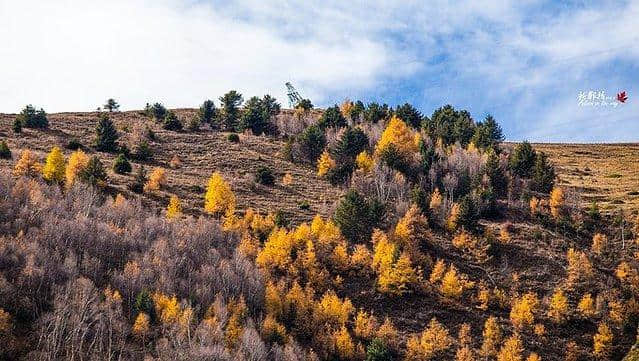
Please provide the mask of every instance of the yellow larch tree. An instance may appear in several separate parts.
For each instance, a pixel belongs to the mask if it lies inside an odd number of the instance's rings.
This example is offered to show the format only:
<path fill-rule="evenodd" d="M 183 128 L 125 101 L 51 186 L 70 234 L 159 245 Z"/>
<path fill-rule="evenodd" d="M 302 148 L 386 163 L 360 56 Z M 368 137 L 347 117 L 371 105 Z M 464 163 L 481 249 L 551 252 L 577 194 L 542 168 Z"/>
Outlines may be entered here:
<path fill-rule="evenodd" d="M 360 338 L 368 340 L 375 336 L 375 332 L 378 326 L 378 323 L 374 315 L 368 313 L 363 310 L 360 310 L 355 317 L 353 330 L 355 335 Z"/>
<path fill-rule="evenodd" d="M 462 347 L 458 349 L 455 355 L 455 361 L 474 361 L 476 360 L 475 355 L 472 349 L 469 345 L 463 345 Z"/>
<path fill-rule="evenodd" d="M 581 299 L 578 304 L 578 309 L 583 316 L 587 318 L 591 318 L 595 316 L 596 312 L 595 306 L 594 305 L 594 301 L 591 294 L 587 292 Z"/>
<path fill-rule="evenodd" d="M 383 152 L 391 145 L 395 147 L 402 156 L 406 157 L 416 152 L 418 148 L 414 141 L 415 139 L 413 132 L 408 125 L 396 116 L 393 116 L 386 127 L 377 144 L 375 150 L 375 154 L 379 156 Z"/>
<path fill-rule="evenodd" d="M 65 173 L 66 180 L 65 187 L 71 187 L 74 183 L 81 171 L 85 169 L 89 161 L 88 157 L 82 150 L 78 150 L 73 152 L 69 158 Z"/>
<path fill-rule="evenodd" d="M 459 203 L 456 202 L 452 204 L 448 217 L 446 221 L 446 228 L 451 232 L 457 229 L 460 214 L 461 210 Z"/>
<path fill-rule="evenodd" d="M 65 161 L 63 153 L 59 147 L 53 147 L 49 154 L 47 155 L 46 159 L 45 164 L 42 170 L 43 178 L 49 182 L 62 183 L 65 178 Z"/>
<path fill-rule="evenodd" d="M 502 337 L 502 333 L 496 317 L 489 317 L 485 322 L 484 326 L 483 335 L 483 340 L 481 348 L 480 353 L 483 357 L 487 358 L 496 356 L 498 347 L 501 342 Z"/>
<path fill-rule="evenodd" d="M 335 293 L 334 291 L 330 290 L 324 294 L 317 305 L 315 312 L 315 319 L 321 324 L 329 324 L 337 327 L 341 327 L 345 326 L 350 317 L 354 309 L 350 300 L 346 298 L 342 301 Z"/>
<path fill-rule="evenodd" d="M 420 336 L 414 335 L 408 339 L 406 346 L 406 360 L 430 360 L 439 353 L 445 351 L 452 345 L 453 341 L 452 337 L 450 337 L 448 330 L 433 317 L 429 323 L 427 328 L 423 330 Z"/>
<path fill-rule="evenodd" d="M 561 288 L 557 288 L 554 292 L 550 300 L 548 315 L 554 322 L 559 323 L 563 323 L 566 319 L 567 314 L 569 310 L 568 298 L 565 296 L 564 292 Z"/>
<path fill-rule="evenodd" d="M 231 299 L 227 305 L 227 308 L 230 315 L 225 330 L 225 342 L 228 348 L 234 348 L 241 337 L 244 329 L 244 323 L 247 316 L 247 308 L 244 300 L 242 296 L 238 299 Z"/>
<path fill-rule="evenodd" d="M 355 345 L 350 334 L 344 325 L 337 330 L 333 333 L 333 337 L 335 346 L 336 353 L 340 360 L 350 360 L 354 358 L 356 352 L 355 349 Z"/>
<path fill-rule="evenodd" d="M 140 312 L 137 316 L 134 323 L 132 327 L 132 334 L 137 338 L 143 342 L 148 334 L 150 329 L 150 318 L 145 312 Z"/>
<path fill-rule="evenodd" d="M 426 236 L 428 229 L 428 222 L 425 216 L 423 216 L 418 206 L 413 204 L 407 211 L 403 217 L 399 220 L 395 228 L 394 233 L 395 238 L 400 246 L 406 251 L 414 262 L 422 263 L 422 255 L 420 249 L 421 244 L 421 239 Z"/>
<path fill-rule="evenodd" d="M 534 322 L 534 313 L 536 312 L 539 301 L 537 297 L 534 293 L 528 293 L 519 298 L 515 300 L 510 313 L 510 318 L 512 323 L 517 329 L 521 329 L 528 326 L 532 325 Z"/>
<path fill-rule="evenodd" d="M 390 294 L 401 295 L 407 292 L 410 286 L 418 284 L 421 280 L 421 273 L 413 267 L 409 256 L 406 252 L 402 252 L 397 260 L 389 265 L 387 262 L 383 262 L 380 268 L 380 272 L 378 280 L 378 284 L 381 292 L 390 293 Z"/>
<path fill-rule="evenodd" d="M 538 198 L 534 197 L 532 197 L 529 202 L 529 205 L 530 211 L 532 215 L 536 215 L 540 211 L 539 207 L 540 205 L 540 201 Z"/>
<path fill-rule="evenodd" d="M 448 271 L 444 275 L 442 279 L 441 287 L 441 291 L 444 296 L 454 299 L 458 299 L 462 294 L 464 290 L 464 286 L 465 282 L 458 276 L 457 270 L 452 264 Z"/>
<path fill-rule="evenodd" d="M 458 341 L 460 345 L 472 345 L 472 333 L 471 326 L 467 323 L 463 323 L 460 327 L 458 334 Z"/>
<path fill-rule="evenodd" d="M 166 175 L 166 171 L 160 167 L 155 167 L 151 173 L 147 182 L 144 186 L 144 191 L 146 192 L 153 191 L 157 191 L 161 189 L 165 185 L 167 181 Z"/>
<path fill-rule="evenodd" d="M 526 360 L 527 361 L 541 361 L 541 359 L 538 354 L 534 353 L 529 354 L 529 355 Z"/>
<path fill-rule="evenodd" d="M 563 213 L 563 209 L 565 202 L 564 193 L 561 187 L 556 187 L 551 191 L 550 198 L 550 208 L 552 216 L 557 219 L 561 217 Z"/>
<path fill-rule="evenodd" d="M 608 244 L 609 244 L 607 237 L 603 234 L 599 233 L 596 233 L 593 237 L 592 241 L 592 245 L 591 248 L 592 252 L 599 256 L 600 256 L 606 252 L 608 248 Z"/>
<path fill-rule="evenodd" d="M 287 339 L 286 329 L 284 325 L 280 324 L 273 315 L 267 314 L 262 323 L 261 332 L 262 338 L 266 341 L 272 343 L 285 344 Z"/>
<path fill-rule="evenodd" d="M 586 280 L 590 280 L 593 276 L 593 268 L 591 263 L 587 256 L 584 252 L 573 250 L 575 249 L 571 248 L 567 251 L 567 261 L 568 265 L 567 267 L 568 283 L 573 284 L 580 281 Z"/>
<path fill-rule="evenodd" d="M 8 312 L 1 308 L 0 309 L 0 334 L 8 332 L 11 328 L 12 325 L 11 316 Z"/>
<path fill-rule="evenodd" d="M 364 151 L 363 151 L 357 155 L 356 160 L 356 164 L 358 169 L 365 173 L 369 173 L 372 169 L 374 165 L 375 162 L 373 158 L 368 152 Z"/>
<path fill-rule="evenodd" d="M 507 339 L 497 355 L 497 361 L 522 361 L 523 346 L 520 338 L 518 334 L 514 334 Z"/>
<path fill-rule="evenodd" d="M 182 209 L 179 198 L 177 196 L 173 195 L 170 198 L 169 204 L 168 204 L 166 212 L 166 216 L 168 219 L 172 219 L 179 218 L 182 214 Z"/>
<path fill-rule="evenodd" d="M 429 208 L 433 211 L 437 211 L 442 204 L 443 200 L 443 198 L 438 188 L 434 188 L 436 189 L 432 192 L 429 204 Z"/>
<path fill-rule="evenodd" d="M 205 195 L 205 212 L 219 216 L 221 215 L 232 214 L 235 210 L 236 203 L 235 196 L 232 191 L 230 186 L 218 172 L 214 172 L 209 180 L 207 191 Z"/>
<path fill-rule="evenodd" d="M 287 173 L 283 176 L 282 180 L 282 184 L 286 186 L 290 186 L 293 182 L 293 177 L 290 173 Z"/>
<path fill-rule="evenodd" d="M 26 149 L 22 151 L 20 158 L 16 163 L 13 172 L 14 176 L 30 176 L 34 177 L 38 175 L 41 171 L 42 167 L 36 156 L 30 151 L 30 150 Z"/>
<path fill-rule="evenodd" d="M 446 266 L 443 260 L 439 259 L 435 264 L 432 270 L 430 276 L 429 281 L 431 284 L 435 284 L 439 282 L 443 277 L 446 272 Z"/>
<path fill-rule="evenodd" d="M 612 348 L 613 335 L 608 325 L 604 323 L 599 323 L 597 333 L 593 337 L 593 354 L 597 357 L 602 359 L 606 359 L 609 355 Z"/>
<path fill-rule="evenodd" d="M 336 164 L 335 162 L 330 155 L 327 149 L 325 149 L 322 153 L 318 160 L 317 165 L 317 172 L 320 177 L 321 177 L 325 176 L 328 172 L 334 168 L 335 168 Z"/>

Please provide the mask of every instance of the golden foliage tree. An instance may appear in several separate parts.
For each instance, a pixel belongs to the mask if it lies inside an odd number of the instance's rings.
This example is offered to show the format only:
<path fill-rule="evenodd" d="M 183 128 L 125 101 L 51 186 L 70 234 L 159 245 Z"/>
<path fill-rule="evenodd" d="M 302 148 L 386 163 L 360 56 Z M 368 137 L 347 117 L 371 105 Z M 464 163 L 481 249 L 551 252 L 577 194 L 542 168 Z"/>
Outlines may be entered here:
<path fill-rule="evenodd" d="M 554 322 L 559 323 L 563 323 L 566 319 L 567 314 L 569 310 L 568 298 L 565 296 L 564 292 L 561 288 L 557 288 L 554 292 L 550 300 L 548 315 Z"/>
<path fill-rule="evenodd" d="M 272 343 L 284 344 L 287 339 L 286 328 L 276 320 L 274 316 L 268 313 L 262 324 L 261 330 L 261 334 L 265 341 Z"/>
<path fill-rule="evenodd" d="M 432 192 L 429 204 L 429 208 L 433 211 L 437 211 L 442 204 L 443 200 L 443 198 L 438 188 L 434 188 L 436 189 Z"/>
<path fill-rule="evenodd" d="M 286 186 L 290 186 L 293 182 L 293 177 L 290 173 L 287 173 L 283 176 L 282 180 L 282 184 Z"/>
<path fill-rule="evenodd" d="M 430 275 L 429 281 L 431 284 L 435 284 L 439 282 L 443 277 L 446 271 L 446 266 L 443 260 L 439 259 L 434 265 Z"/>
<path fill-rule="evenodd" d="M 591 263 L 587 256 L 584 252 L 573 250 L 575 249 L 571 248 L 567 251 L 567 260 L 568 264 L 567 269 L 568 279 L 568 283 L 571 284 L 584 280 L 590 280 L 593 276 L 593 268 Z"/>
<path fill-rule="evenodd" d="M 406 360 L 429 360 L 436 356 L 437 354 L 446 350 L 452 345 L 453 339 L 451 338 L 447 329 L 435 319 L 433 317 L 429 323 L 427 328 L 423 330 L 420 336 L 414 335 L 408 339 L 406 347 Z"/>
<path fill-rule="evenodd" d="M 394 233 L 395 238 L 401 247 L 406 250 L 414 262 L 422 262 L 422 257 L 420 249 L 421 240 L 425 237 L 428 231 L 428 222 L 425 216 L 423 216 L 418 206 L 413 204 L 407 211 L 403 217 L 399 220 L 395 228 Z"/>
<path fill-rule="evenodd" d="M 519 329 L 532 325 L 534 322 L 534 314 L 536 311 L 539 302 L 537 296 L 533 293 L 528 293 L 515 300 L 510 313 L 510 318 L 513 325 L 514 326 Z"/>
<path fill-rule="evenodd" d="M 140 312 L 137 316 L 135 320 L 134 324 L 132 328 L 132 334 L 137 338 L 143 342 L 148 334 L 150 329 L 150 318 L 145 312 Z"/>
<path fill-rule="evenodd" d="M 182 214 L 182 209 L 179 198 L 177 196 L 173 195 L 170 198 L 169 204 L 168 204 L 166 212 L 166 217 L 169 219 L 179 218 Z"/>
<path fill-rule="evenodd" d="M 457 275 L 457 270 L 452 264 L 448 271 L 444 274 L 441 285 L 441 291 L 443 295 L 449 298 L 458 299 L 462 294 L 464 290 L 464 281 Z"/>
<path fill-rule="evenodd" d="M 85 168 L 89 162 L 88 156 L 81 150 L 76 150 L 78 151 L 73 152 L 69 158 L 65 173 L 66 181 L 66 186 L 71 187 L 74 183 L 81 171 L 85 169 Z"/>
<path fill-rule="evenodd" d="M 230 315 L 226 325 L 225 336 L 225 342 L 228 348 L 233 348 L 241 338 L 243 331 L 244 322 L 247 316 L 247 308 L 243 298 L 240 295 L 240 298 L 230 300 L 227 306 L 228 311 Z"/>
<path fill-rule="evenodd" d="M 13 172 L 14 175 L 19 176 L 30 176 L 34 177 L 39 174 L 42 167 L 40 163 L 37 158 L 30 150 L 27 149 L 22 151 L 20 158 L 16 163 Z"/>
<path fill-rule="evenodd" d="M 342 301 L 332 290 L 326 292 L 322 297 L 317 305 L 315 316 L 316 320 L 321 324 L 329 324 L 338 327 L 344 326 L 349 319 L 354 309 L 350 300 L 347 298 Z"/>
<path fill-rule="evenodd" d="M 496 356 L 497 352 L 497 348 L 501 342 L 502 336 L 501 329 L 496 318 L 494 317 L 489 317 L 485 322 L 484 326 L 483 335 L 483 340 L 480 352 L 481 355 L 486 358 Z"/>
<path fill-rule="evenodd" d="M 377 321 L 374 315 L 368 313 L 363 310 L 360 310 L 355 317 L 353 330 L 355 335 L 360 338 L 368 340 L 375 336 L 375 332 L 378 326 Z"/>
<path fill-rule="evenodd" d="M 167 180 L 166 175 L 166 171 L 160 167 L 155 167 L 151 173 L 147 182 L 144 186 L 144 191 L 146 192 L 153 191 L 157 191 L 161 189 L 165 185 Z"/>
<path fill-rule="evenodd" d="M 232 214 L 235 210 L 236 203 L 235 196 L 232 191 L 230 186 L 218 172 L 214 172 L 209 180 L 207 191 L 205 195 L 205 211 L 212 214 L 217 215 Z"/>
<path fill-rule="evenodd" d="M 529 205 L 530 211 L 532 215 L 536 215 L 540 210 L 540 201 L 538 198 L 534 197 L 532 197 L 529 202 Z"/>
<path fill-rule="evenodd" d="M 541 361 L 541 359 L 537 354 L 533 352 L 527 357 L 526 361 Z"/>
<path fill-rule="evenodd" d="M 338 330 L 336 330 L 333 334 L 334 343 L 336 352 L 339 359 L 344 360 L 350 360 L 354 358 L 355 352 L 355 345 L 350 334 L 344 325 Z"/>
<path fill-rule="evenodd" d="M 600 256 L 607 251 L 608 247 L 608 240 L 606 236 L 604 234 L 596 233 L 593 237 L 592 241 L 592 245 L 591 248 L 592 252 Z"/>
<path fill-rule="evenodd" d="M 413 267 L 409 256 L 406 252 L 402 252 L 396 261 L 391 261 L 391 263 L 383 262 L 378 279 L 378 284 L 381 292 L 383 292 L 397 295 L 401 295 L 407 292 L 410 286 L 418 284 L 420 282 L 421 278 L 420 272 Z"/>
<path fill-rule="evenodd" d="M 7 312 L 4 309 L 0 308 L 0 335 L 3 333 L 7 333 L 10 329 L 12 324 L 11 319 L 11 315 Z"/>
<path fill-rule="evenodd" d="M 595 317 L 596 311 L 591 293 L 586 293 L 581 299 L 578 304 L 578 309 L 583 316 L 587 318 Z"/>
<path fill-rule="evenodd" d="M 374 165 L 374 160 L 372 156 L 367 152 L 366 151 L 362 151 L 362 152 L 358 154 L 356 158 L 356 162 L 357 168 L 365 173 L 369 173 L 372 169 Z"/>
<path fill-rule="evenodd" d="M 334 168 L 335 168 L 336 164 L 335 162 L 330 155 L 327 149 L 325 149 L 322 153 L 318 160 L 317 166 L 317 170 L 318 174 L 320 177 L 325 176 L 328 172 Z"/>
<path fill-rule="evenodd" d="M 59 147 L 53 147 L 49 154 L 47 155 L 44 167 L 42 169 L 43 178 L 50 182 L 63 183 L 65 176 L 65 161 L 63 153 Z"/>
<path fill-rule="evenodd" d="M 613 335 L 608 325 L 604 323 L 599 323 L 597 333 L 593 337 L 593 354 L 599 358 L 606 359 L 609 355 L 612 348 Z"/>
<path fill-rule="evenodd" d="M 550 198 L 550 208 L 552 216 L 557 219 L 561 217 L 563 213 L 563 209 L 565 202 L 564 193 L 561 187 L 556 187 L 551 191 Z"/>
<path fill-rule="evenodd" d="M 455 357 L 455 361 L 475 361 L 476 359 L 474 353 L 472 349 L 469 345 L 463 345 L 462 347 L 457 350 Z"/>
<path fill-rule="evenodd" d="M 518 334 L 514 334 L 507 339 L 497 355 L 497 361 L 522 361 L 523 346 L 520 338 Z"/>
<path fill-rule="evenodd" d="M 390 120 L 375 148 L 375 154 L 379 155 L 391 145 L 395 147 L 402 156 L 408 156 L 416 152 L 418 148 L 414 140 L 414 135 L 409 126 L 396 116 L 393 116 Z"/>
<path fill-rule="evenodd" d="M 390 319 L 390 318 L 386 317 L 383 323 L 379 328 L 376 333 L 376 337 L 384 341 L 388 345 L 392 348 L 397 348 L 399 341 L 399 333 Z"/>
<path fill-rule="evenodd" d="M 448 217 L 446 221 L 446 227 L 449 231 L 453 231 L 458 228 L 456 227 L 458 226 L 461 209 L 459 203 L 456 202 L 452 204 Z"/>

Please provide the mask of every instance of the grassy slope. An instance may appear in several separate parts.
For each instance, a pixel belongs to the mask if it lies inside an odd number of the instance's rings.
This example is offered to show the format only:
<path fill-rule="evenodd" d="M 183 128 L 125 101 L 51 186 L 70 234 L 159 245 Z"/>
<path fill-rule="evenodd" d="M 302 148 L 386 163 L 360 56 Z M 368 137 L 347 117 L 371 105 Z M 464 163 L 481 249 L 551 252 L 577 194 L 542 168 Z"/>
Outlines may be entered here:
<path fill-rule="evenodd" d="M 284 161 L 279 154 L 285 142 L 273 138 L 248 135 L 240 135 L 240 143 L 232 143 L 227 140 L 227 133 L 206 131 L 177 133 L 163 130 L 159 125 L 150 123 L 156 133 L 158 141 L 153 144 L 154 158 L 144 166 L 149 171 L 156 166 L 167 168 L 168 188 L 147 196 L 150 206 L 165 207 L 171 194 L 177 195 L 181 200 L 186 211 L 192 214 L 198 214 L 202 212 L 207 181 L 213 171 L 219 171 L 232 185 L 240 209 L 251 207 L 264 213 L 280 209 L 291 215 L 293 221 L 298 222 L 311 219 L 317 213 L 327 215 L 340 193 L 316 175 L 313 168 Z M 15 115 L 0 115 L 0 139 L 6 139 L 13 153 L 14 161 L 1 160 L 0 165 L 7 170 L 18 157 L 21 150 L 27 148 L 36 151 L 42 160 L 53 146 L 57 145 L 64 149 L 66 157 L 72 152 L 63 148 L 71 138 L 77 138 L 84 146 L 92 144 L 98 113 L 59 113 L 49 115 L 50 129 L 45 131 L 25 129 L 19 137 L 10 131 Z M 112 173 L 111 166 L 116 154 L 99 153 L 99 157 L 109 169 L 110 184 L 119 192 L 132 196 L 125 186 L 130 183 L 137 168 L 136 164 L 131 175 L 125 176 Z M 146 117 L 132 111 L 112 114 L 112 118 L 121 134 L 126 135 L 126 128 L 133 129 L 134 124 L 147 121 Z M 268 166 L 275 172 L 276 183 L 274 187 L 253 186 L 253 177 L 258 166 Z M 169 163 L 174 154 L 180 158 L 182 165 L 177 169 L 171 169 Z M 194 110 L 177 110 L 180 119 L 187 119 L 194 114 Z M 289 172 L 293 177 L 293 183 L 289 186 L 282 185 L 282 176 Z M 305 200 L 311 205 L 309 210 L 301 210 L 297 204 Z"/>

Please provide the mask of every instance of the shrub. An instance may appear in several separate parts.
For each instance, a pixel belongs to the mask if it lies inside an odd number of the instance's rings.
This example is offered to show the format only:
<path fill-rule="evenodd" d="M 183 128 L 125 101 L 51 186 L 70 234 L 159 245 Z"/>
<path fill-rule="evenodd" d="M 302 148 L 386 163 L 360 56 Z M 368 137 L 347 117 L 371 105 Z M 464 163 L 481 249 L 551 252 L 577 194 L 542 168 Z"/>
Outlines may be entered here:
<path fill-rule="evenodd" d="M 43 176 L 44 179 L 49 182 L 62 183 L 65 178 L 65 161 L 63 153 L 59 147 L 53 147 L 51 151 L 47 156 L 44 166 L 42 170 Z"/>
<path fill-rule="evenodd" d="M 82 145 L 79 140 L 78 140 L 74 138 L 70 140 L 69 140 L 65 147 L 66 149 L 73 150 L 77 150 L 82 148 Z"/>
<path fill-rule="evenodd" d="M 173 111 L 168 111 L 163 122 L 163 128 L 167 130 L 174 131 L 180 131 L 184 128 L 181 122 Z"/>
<path fill-rule="evenodd" d="M 395 111 L 395 115 L 403 121 L 408 124 L 414 128 L 419 128 L 421 124 L 423 117 L 421 113 L 414 107 L 410 103 L 405 103 L 405 104 L 397 107 Z"/>
<path fill-rule="evenodd" d="M 382 339 L 378 338 L 374 338 L 369 344 L 366 350 L 366 361 L 392 361 L 393 359 L 391 353 L 386 344 Z"/>
<path fill-rule="evenodd" d="M 240 139 L 238 134 L 234 133 L 232 133 L 228 135 L 227 138 L 228 141 L 234 143 L 239 143 Z"/>
<path fill-rule="evenodd" d="M 34 177 L 38 175 L 41 171 L 42 167 L 36 156 L 29 150 L 23 150 L 19 159 L 14 167 L 13 174 L 17 176 L 30 176 Z"/>
<path fill-rule="evenodd" d="M 198 110 L 198 120 L 203 123 L 211 123 L 214 118 L 216 115 L 216 108 L 214 102 L 211 100 L 205 100 Z"/>
<path fill-rule="evenodd" d="M 303 133 L 299 136 L 298 141 L 300 147 L 300 151 L 302 155 L 307 161 L 311 163 L 315 163 L 315 162 L 323 151 L 326 145 L 326 138 L 324 133 L 322 129 L 317 126 L 310 126 L 305 129 Z"/>
<path fill-rule="evenodd" d="M 142 139 L 135 145 L 134 152 L 134 157 L 136 160 L 143 161 L 147 161 L 152 158 L 153 154 L 153 152 L 148 142 L 144 139 Z"/>
<path fill-rule="evenodd" d="M 200 130 L 201 121 L 196 117 L 192 117 L 189 121 L 187 125 L 187 130 L 191 131 L 192 132 L 196 132 Z"/>
<path fill-rule="evenodd" d="M 148 116 L 154 119 L 159 122 L 160 121 L 162 121 L 165 117 L 167 113 L 167 109 L 160 103 L 154 103 L 152 106 L 148 104 L 147 105 L 145 111 L 147 115 Z"/>
<path fill-rule="evenodd" d="M 113 98 L 109 98 L 106 102 L 103 107 L 110 112 L 116 111 L 118 110 L 120 106 Z"/>
<path fill-rule="evenodd" d="M 107 114 L 102 114 L 100 118 L 96 127 L 96 131 L 95 146 L 98 151 L 111 152 L 115 151 L 117 148 L 116 142 L 118 138 L 118 134 L 116 129 L 113 123 L 110 119 Z"/>
<path fill-rule="evenodd" d="M 147 180 L 146 171 L 144 167 L 145 166 L 140 166 L 137 171 L 133 181 L 129 186 L 129 187 L 133 192 L 138 193 L 142 193 L 144 189 L 144 185 L 146 184 Z"/>
<path fill-rule="evenodd" d="M 24 126 L 28 128 L 48 128 L 49 123 L 47 118 L 46 113 L 43 109 L 37 110 L 31 105 L 27 105 L 21 112 L 17 117 L 16 120 L 20 122 L 20 128 Z M 14 125 L 14 131 L 16 129 Z"/>
<path fill-rule="evenodd" d="M 275 178 L 271 169 L 267 167 L 262 166 L 258 168 L 258 169 L 255 176 L 255 182 L 265 185 L 270 186 L 274 185 L 275 179 Z"/>
<path fill-rule="evenodd" d="M 113 167 L 113 171 L 118 174 L 123 174 L 130 173 L 132 169 L 130 162 L 127 159 L 124 154 L 119 154 L 114 161 Z"/>
<path fill-rule="evenodd" d="M 524 142 L 517 145 L 513 152 L 510 156 L 509 161 L 509 165 L 514 174 L 524 178 L 530 178 L 532 175 L 533 168 L 535 164 L 536 152 L 528 141 L 524 141 Z"/>
<path fill-rule="evenodd" d="M 151 173 L 147 182 L 144 186 L 144 192 L 153 191 L 157 191 L 161 189 L 165 185 L 167 180 L 166 176 L 166 172 L 163 168 L 155 167 Z"/>
<path fill-rule="evenodd" d="M 9 148 L 7 143 L 4 140 L 0 142 L 0 159 L 10 159 L 12 158 L 12 154 L 10 149 Z"/>
<path fill-rule="evenodd" d="M 545 193 L 549 193 L 553 189 L 555 181 L 556 176 L 554 167 L 548 160 L 547 155 L 543 152 L 537 152 L 535 159 L 534 167 L 532 171 L 532 178 L 531 189 L 540 192 Z"/>
<path fill-rule="evenodd" d="M 106 185 L 107 177 L 103 164 L 97 156 L 93 156 L 88 162 L 86 166 L 82 169 L 78 176 L 84 182 L 90 185 L 94 186 L 103 187 Z"/>
<path fill-rule="evenodd" d="M 327 108 L 322 114 L 317 124 L 322 130 L 329 127 L 340 128 L 346 126 L 347 124 L 346 120 L 343 115 L 338 105 Z"/>
<path fill-rule="evenodd" d="M 240 111 L 239 108 L 243 102 L 243 98 L 241 94 L 234 90 L 233 89 L 219 98 L 221 105 L 221 109 L 219 113 L 220 121 L 223 128 L 230 131 L 234 131 L 237 129 L 239 116 Z"/>
<path fill-rule="evenodd" d="M 205 211 L 215 215 L 221 215 L 233 213 L 235 209 L 235 196 L 232 191 L 230 186 L 218 172 L 214 172 L 209 179 L 207 191 L 205 197 Z"/>
<path fill-rule="evenodd" d="M 18 134 L 22 132 L 22 121 L 18 118 L 16 118 L 13 123 L 12 129 L 14 133 Z"/>
<path fill-rule="evenodd" d="M 383 209 L 382 205 L 374 201 L 370 202 L 365 199 L 355 190 L 349 190 L 340 202 L 335 212 L 334 217 L 335 222 L 339 226 L 342 233 L 347 239 L 353 242 L 360 243 L 367 241 L 371 235 L 373 227 L 377 226 L 381 220 L 383 213 Z"/>

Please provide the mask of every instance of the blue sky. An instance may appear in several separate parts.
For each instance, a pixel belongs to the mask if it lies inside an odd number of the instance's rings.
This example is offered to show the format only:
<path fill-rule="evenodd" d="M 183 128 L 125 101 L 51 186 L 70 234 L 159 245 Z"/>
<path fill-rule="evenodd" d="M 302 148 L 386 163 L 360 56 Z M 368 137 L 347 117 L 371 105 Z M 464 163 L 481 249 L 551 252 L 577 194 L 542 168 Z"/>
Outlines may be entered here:
<path fill-rule="evenodd" d="M 444 1 L 341 1 L 331 0 L 298 2 L 283 0 L 263 1 L 93 0 L 0 0 L 0 112 L 17 112 L 24 104 L 32 103 L 50 112 L 93 110 L 109 97 L 115 97 L 125 109 L 140 109 L 146 102 L 159 101 L 170 107 L 193 107 L 207 98 L 216 98 L 229 89 L 236 89 L 248 96 L 270 93 L 286 104 L 284 83 L 289 80 L 318 106 L 332 105 L 348 98 L 394 105 L 409 101 L 429 116 L 440 105 L 449 104 L 469 110 L 477 121 L 491 113 L 502 125 L 508 140 L 587 142 L 639 142 L 639 1 Z M 616 107 L 579 105 L 579 91 L 602 91 L 613 98 L 624 89 L 629 101 Z"/>

